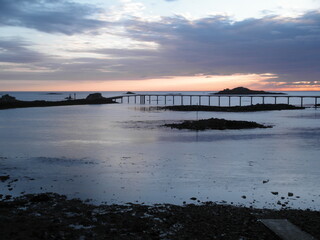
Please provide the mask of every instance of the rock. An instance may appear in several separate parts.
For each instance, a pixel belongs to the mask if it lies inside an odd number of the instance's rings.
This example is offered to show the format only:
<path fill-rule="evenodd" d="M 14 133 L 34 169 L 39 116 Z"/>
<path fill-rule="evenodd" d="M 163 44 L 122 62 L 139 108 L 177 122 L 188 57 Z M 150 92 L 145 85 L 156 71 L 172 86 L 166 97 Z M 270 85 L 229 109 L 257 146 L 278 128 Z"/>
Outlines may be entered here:
<path fill-rule="evenodd" d="M 288 196 L 291 197 L 294 195 L 293 193 L 289 192 L 288 191 Z"/>
<path fill-rule="evenodd" d="M 164 126 L 167 127 L 175 128 L 180 129 L 201 130 L 213 129 L 217 130 L 236 129 L 240 129 L 261 128 L 268 128 L 272 126 L 266 126 L 255 122 L 243 121 L 239 121 L 222 119 L 214 118 L 209 118 L 211 119 L 191 120 L 187 120 L 180 123 L 165 124 Z"/>
<path fill-rule="evenodd" d="M 244 195 L 241 197 L 244 199 L 246 199 L 246 196 Z"/>
<path fill-rule="evenodd" d="M 270 192 L 274 195 L 278 195 L 278 192 Z"/>
<path fill-rule="evenodd" d="M 104 98 L 101 93 L 91 93 L 93 94 L 89 94 L 86 98 L 86 100 L 97 100 L 104 99 Z"/>
<path fill-rule="evenodd" d="M 4 175 L 6 176 L 0 176 L 0 181 L 4 182 L 10 178 L 10 176 L 8 175 Z"/>
<path fill-rule="evenodd" d="M 195 197 L 191 197 L 190 200 L 194 200 L 194 201 L 198 199 Z"/>
<path fill-rule="evenodd" d="M 269 180 L 263 180 L 263 184 L 270 182 L 269 181 Z"/>
<path fill-rule="evenodd" d="M 5 198 L 7 200 L 11 199 L 12 197 L 12 195 L 6 195 Z"/>
<path fill-rule="evenodd" d="M 0 99 L 0 102 L 16 102 L 17 101 L 16 98 L 11 96 L 7 94 L 3 95 Z"/>
<path fill-rule="evenodd" d="M 50 196 L 49 196 L 46 194 L 41 194 L 33 196 L 30 200 L 30 202 L 46 202 L 50 200 L 51 199 Z"/>

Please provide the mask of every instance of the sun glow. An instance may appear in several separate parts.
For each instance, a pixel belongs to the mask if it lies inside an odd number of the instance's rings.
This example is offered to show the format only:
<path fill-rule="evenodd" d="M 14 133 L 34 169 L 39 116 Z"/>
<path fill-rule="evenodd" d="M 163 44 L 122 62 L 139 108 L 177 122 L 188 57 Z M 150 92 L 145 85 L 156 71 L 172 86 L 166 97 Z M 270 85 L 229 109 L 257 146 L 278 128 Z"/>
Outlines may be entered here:
<path fill-rule="evenodd" d="M 16 91 L 215 91 L 227 88 L 232 88 L 240 86 L 249 86 L 258 85 L 262 86 L 264 81 L 278 77 L 276 75 L 267 73 L 265 74 L 244 74 L 222 75 L 207 75 L 185 76 L 179 76 L 162 78 L 139 80 L 125 80 L 103 81 L 85 81 L 79 82 L 75 85 L 73 81 L 45 81 L 45 83 L 38 81 L 30 81 L 28 87 L 24 86 L 19 89 L 19 81 L 15 81 L 16 85 L 12 88 L 12 82 L 3 82 L 3 89 L 7 91 L 12 91 L 13 89 Z"/>

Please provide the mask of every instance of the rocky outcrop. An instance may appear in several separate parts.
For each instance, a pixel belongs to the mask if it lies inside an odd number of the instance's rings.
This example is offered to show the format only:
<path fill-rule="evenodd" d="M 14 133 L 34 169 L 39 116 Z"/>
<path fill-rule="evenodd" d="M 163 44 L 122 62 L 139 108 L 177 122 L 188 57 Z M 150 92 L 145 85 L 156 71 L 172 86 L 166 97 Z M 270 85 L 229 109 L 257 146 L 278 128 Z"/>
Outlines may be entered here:
<path fill-rule="evenodd" d="M 112 98 L 106 98 L 102 97 L 101 93 L 96 93 L 88 95 L 86 99 L 72 99 L 72 98 L 62 101 L 46 101 L 42 100 L 30 101 L 21 101 L 17 100 L 5 101 L 0 101 L 0 110 L 3 109 L 20 108 L 37 107 L 41 107 L 62 106 L 77 105 L 98 104 L 105 104 L 116 103 L 114 99 Z M 7 97 L 4 99 L 8 99 Z"/>
<path fill-rule="evenodd" d="M 86 98 L 86 100 L 98 100 L 105 99 L 102 95 L 101 93 L 91 93 L 93 94 L 89 94 Z"/>
<path fill-rule="evenodd" d="M 201 130 L 213 129 L 216 130 L 236 129 L 240 129 L 261 128 L 270 128 L 273 126 L 266 126 L 255 122 L 247 121 L 242 121 L 228 120 L 215 118 L 212 118 L 208 119 L 184 121 L 181 123 L 166 124 L 163 126 L 180 129 Z"/>
<path fill-rule="evenodd" d="M 3 95 L 0 99 L 0 102 L 16 102 L 17 101 L 16 98 L 7 94 Z"/>
<path fill-rule="evenodd" d="M 243 87 L 239 87 L 232 89 L 228 89 L 228 88 L 223 90 L 216 93 L 215 93 L 216 95 L 225 94 L 243 94 L 285 94 L 283 93 L 268 92 L 264 91 L 251 90 L 247 88 Z"/>

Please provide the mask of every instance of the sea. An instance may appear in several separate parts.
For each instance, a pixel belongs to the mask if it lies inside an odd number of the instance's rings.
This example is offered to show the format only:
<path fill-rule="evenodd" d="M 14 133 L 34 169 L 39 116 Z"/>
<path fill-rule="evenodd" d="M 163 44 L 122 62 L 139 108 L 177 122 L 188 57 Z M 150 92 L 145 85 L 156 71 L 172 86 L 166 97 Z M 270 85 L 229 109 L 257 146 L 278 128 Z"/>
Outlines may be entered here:
<path fill-rule="evenodd" d="M 0 110 L 0 176 L 11 176 L 7 181 L 0 181 L 0 197 L 15 196 L 31 193 L 53 192 L 67 195 L 68 198 L 77 198 L 90 201 L 94 204 L 125 204 L 129 202 L 143 204 L 176 204 L 180 205 L 192 203 L 213 202 L 251 207 L 276 209 L 285 208 L 320 210 L 320 108 L 314 108 L 314 98 L 304 98 L 303 103 L 306 109 L 300 110 L 267 111 L 259 112 L 180 112 L 160 110 L 154 107 L 165 105 L 163 98 L 147 97 L 145 104 L 141 104 L 132 97 L 116 104 L 27 108 Z M 207 119 L 212 117 L 230 120 L 240 120 L 253 121 L 274 127 L 263 129 L 193 131 L 172 129 L 163 124 L 188 120 Z M 92 92 L 0 92 L 0 96 L 6 93 L 20 100 L 44 100 L 53 101 L 62 100 L 70 95 L 77 98 L 84 98 Z M 142 94 L 176 94 L 175 105 L 181 104 L 181 95 L 201 95 L 208 96 L 215 92 L 135 92 Z M 320 92 L 285 92 L 290 96 L 320 96 Z M 208 104 L 208 97 L 193 97 L 191 104 Z M 127 96 L 124 92 L 101 92 L 104 97 Z M 301 105 L 301 98 L 290 98 L 290 104 Z M 250 98 L 243 97 L 242 105 L 250 104 Z M 221 105 L 228 105 L 228 98 L 221 98 Z M 277 98 L 278 103 L 287 103 L 287 98 Z M 166 105 L 173 105 L 173 98 L 168 97 Z M 266 103 L 274 103 L 274 98 L 265 98 Z M 183 97 L 184 104 L 190 104 L 190 98 Z M 211 105 L 217 104 L 217 98 L 211 98 Z M 239 99 L 233 98 L 231 105 L 238 104 Z M 262 100 L 254 98 L 254 104 Z"/>

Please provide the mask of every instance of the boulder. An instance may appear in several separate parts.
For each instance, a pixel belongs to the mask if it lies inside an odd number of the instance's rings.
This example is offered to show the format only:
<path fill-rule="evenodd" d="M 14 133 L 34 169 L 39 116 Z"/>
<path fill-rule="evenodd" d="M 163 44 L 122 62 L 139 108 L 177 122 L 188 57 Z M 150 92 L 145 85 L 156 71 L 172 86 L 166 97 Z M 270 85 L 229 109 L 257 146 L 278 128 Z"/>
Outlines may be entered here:
<path fill-rule="evenodd" d="M 86 100 L 97 100 L 104 99 L 104 98 L 101 93 L 91 93 L 93 94 L 89 94 L 86 98 Z"/>
<path fill-rule="evenodd" d="M 0 102 L 16 102 L 17 101 L 16 98 L 11 96 L 7 94 L 3 95 L 0 99 Z"/>

